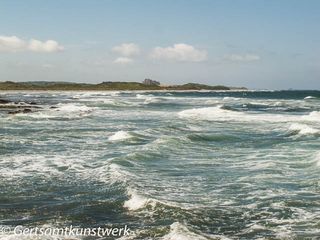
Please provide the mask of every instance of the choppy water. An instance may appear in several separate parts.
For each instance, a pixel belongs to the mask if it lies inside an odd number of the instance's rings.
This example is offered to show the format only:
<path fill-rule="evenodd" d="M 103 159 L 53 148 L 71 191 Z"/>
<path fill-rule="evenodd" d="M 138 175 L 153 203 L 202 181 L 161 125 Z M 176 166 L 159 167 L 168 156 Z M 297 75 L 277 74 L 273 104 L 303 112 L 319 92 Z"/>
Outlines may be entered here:
<path fill-rule="evenodd" d="M 161 239 L 165 240 L 214 239 L 320 239 L 320 92 L 314 91 L 305 92 L 288 91 L 284 92 L 78 92 L 26 93 L 2 92 L 0 97 L 13 100 L 37 102 L 43 109 L 36 112 L 11 115 L 0 111 L 0 226 L 66 226 L 71 224 L 75 226 L 90 227 L 109 225 L 116 226 L 129 225 L 134 233 L 129 239 Z M 10 234 L 1 234 L 0 239 L 18 239 Z"/>

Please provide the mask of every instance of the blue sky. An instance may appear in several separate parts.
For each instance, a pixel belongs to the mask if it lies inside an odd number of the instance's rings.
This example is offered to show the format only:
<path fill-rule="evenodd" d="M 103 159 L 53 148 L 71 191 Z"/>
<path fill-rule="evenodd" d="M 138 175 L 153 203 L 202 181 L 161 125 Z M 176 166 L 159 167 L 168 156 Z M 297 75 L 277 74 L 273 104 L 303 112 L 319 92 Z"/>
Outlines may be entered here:
<path fill-rule="evenodd" d="M 10 80 L 15 81 L 69 81 L 82 82 L 121 81 L 141 81 L 146 77 L 155 79 L 165 84 L 196 82 L 208 84 L 220 84 L 261 89 L 320 89 L 320 1 L 314 0 L 303 1 L 289 0 L 215 0 L 108 0 L 76 0 L 34 1 L 2 0 L 0 4 L 0 81 Z"/>

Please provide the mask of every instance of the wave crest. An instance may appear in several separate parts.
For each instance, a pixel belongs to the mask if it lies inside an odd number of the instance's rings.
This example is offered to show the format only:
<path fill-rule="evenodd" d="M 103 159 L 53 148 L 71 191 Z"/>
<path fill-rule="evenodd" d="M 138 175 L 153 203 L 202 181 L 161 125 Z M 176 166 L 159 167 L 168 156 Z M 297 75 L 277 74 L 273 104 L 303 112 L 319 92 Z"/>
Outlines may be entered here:
<path fill-rule="evenodd" d="M 320 133 L 320 130 L 318 129 L 316 129 L 304 124 L 294 123 L 295 124 L 291 124 L 289 128 L 289 131 L 299 135 L 315 135 Z"/>
<path fill-rule="evenodd" d="M 152 202 L 152 200 L 144 197 L 143 196 L 138 194 L 135 190 L 129 189 L 128 192 L 129 197 L 130 195 L 130 199 L 126 201 L 125 201 L 123 206 L 128 209 L 128 210 L 133 211 L 140 209 L 144 207 L 150 203 Z"/>
<path fill-rule="evenodd" d="M 128 132 L 124 131 L 120 130 L 122 131 L 119 131 L 115 133 L 108 138 L 109 141 L 120 141 L 132 138 L 132 137 Z"/>
<path fill-rule="evenodd" d="M 198 120 L 217 121 L 225 121 L 248 122 L 257 122 L 255 121 L 264 122 L 284 123 L 289 122 L 305 122 L 303 121 L 312 122 L 320 122 L 320 112 L 316 111 L 311 112 L 307 115 L 282 114 L 262 113 L 249 113 L 237 111 L 231 110 L 233 109 L 228 109 L 222 105 L 213 107 L 196 108 L 184 110 L 178 113 L 178 116 L 182 118 L 189 118 Z"/>
<path fill-rule="evenodd" d="M 174 222 L 174 223 L 170 225 L 170 232 L 161 238 L 163 240 L 205 240 L 209 239 L 226 240 L 230 240 L 227 237 L 219 235 L 214 235 L 204 236 L 191 231 L 184 225 L 178 222 Z"/>

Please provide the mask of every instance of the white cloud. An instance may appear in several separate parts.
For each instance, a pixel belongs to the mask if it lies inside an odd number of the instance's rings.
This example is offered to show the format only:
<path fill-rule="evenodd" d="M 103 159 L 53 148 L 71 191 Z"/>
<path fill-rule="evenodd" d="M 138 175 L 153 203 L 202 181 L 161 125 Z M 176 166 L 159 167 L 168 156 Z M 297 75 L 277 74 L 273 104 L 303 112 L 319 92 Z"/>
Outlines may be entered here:
<path fill-rule="evenodd" d="M 47 52 L 49 53 L 54 52 L 61 51 L 65 48 L 64 47 L 60 45 L 56 41 L 52 40 L 48 40 L 44 42 L 34 39 L 32 39 L 28 41 L 26 41 L 15 36 L 0 36 L 0 51 L 3 52 L 17 52 L 22 51 L 43 52 Z"/>
<path fill-rule="evenodd" d="M 26 43 L 22 40 L 18 38 L 15 36 L 0 36 L 0 51 L 9 51 L 13 52 L 18 51 L 26 47 Z"/>
<path fill-rule="evenodd" d="M 140 50 L 139 46 L 133 43 L 123 43 L 123 44 L 113 47 L 112 50 L 113 51 L 123 56 L 127 56 L 126 57 L 137 55 L 140 54 Z"/>
<path fill-rule="evenodd" d="M 224 58 L 225 60 L 237 62 L 247 62 L 258 61 L 260 60 L 260 56 L 259 55 L 251 54 L 246 54 L 242 55 L 236 54 L 232 54 L 230 55 L 226 55 Z"/>
<path fill-rule="evenodd" d="M 207 52 L 204 50 L 199 50 L 194 47 L 191 45 L 186 44 L 182 43 L 178 43 L 180 44 L 175 44 L 171 47 L 155 47 L 152 51 L 150 57 L 156 59 L 161 59 L 177 61 L 188 62 L 198 62 L 205 61 L 207 58 Z"/>
<path fill-rule="evenodd" d="M 28 48 L 30 51 L 41 52 L 53 52 L 62 51 L 64 48 L 57 43 L 56 41 L 52 40 L 48 40 L 44 42 L 42 42 L 38 40 L 32 39 L 29 43 Z"/>
<path fill-rule="evenodd" d="M 130 58 L 124 57 L 120 57 L 116 59 L 115 58 L 114 63 L 119 64 L 128 64 L 133 62 L 134 61 Z"/>

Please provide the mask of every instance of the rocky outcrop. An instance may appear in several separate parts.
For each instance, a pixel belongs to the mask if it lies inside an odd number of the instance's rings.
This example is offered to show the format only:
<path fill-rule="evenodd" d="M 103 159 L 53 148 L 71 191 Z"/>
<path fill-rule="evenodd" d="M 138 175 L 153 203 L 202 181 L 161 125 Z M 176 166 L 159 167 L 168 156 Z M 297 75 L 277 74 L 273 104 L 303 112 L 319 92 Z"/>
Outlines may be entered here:
<path fill-rule="evenodd" d="M 41 109 L 41 107 L 36 105 L 38 104 L 35 102 L 29 102 L 19 101 L 19 102 L 1 98 L 0 101 L 0 111 L 3 111 L 9 114 L 28 113 L 36 111 L 40 109 Z"/>
<path fill-rule="evenodd" d="M 1 99 L 0 100 L 0 104 L 7 104 L 11 102 L 9 100 Z"/>
<path fill-rule="evenodd" d="M 28 108 L 24 108 L 24 109 L 13 111 L 9 111 L 8 114 L 13 114 L 24 113 L 28 113 L 33 112 L 32 109 Z"/>

